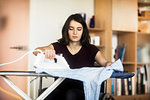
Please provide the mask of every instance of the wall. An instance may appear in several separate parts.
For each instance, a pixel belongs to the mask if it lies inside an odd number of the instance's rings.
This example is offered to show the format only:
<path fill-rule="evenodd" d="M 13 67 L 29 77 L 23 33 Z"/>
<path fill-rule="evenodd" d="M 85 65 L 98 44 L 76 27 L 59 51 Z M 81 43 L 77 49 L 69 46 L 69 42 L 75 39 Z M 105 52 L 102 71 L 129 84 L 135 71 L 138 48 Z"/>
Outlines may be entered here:
<path fill-rule="evenodd" d="M 86 18 L 87 23 L 89 23 L 89 19 L 94 13 L 94 0 L 30 0 L 30 34 L 29 45 L 29 49 L 32 50 L 37 47 L 40 46 L 44 46 L 49 44 L 55 41 L 61 37 L 61 29 L 67 17 L 73 13 L 86 13 L 87 19 Z M 37 83 L 35 80 L 31 86 L 31 94 L 33 97 L 34 98 L 36 97 L 37 93 L 33 94 L 32 93 L 34 90 L 35 92 L 38 87 Z M 32 66 L 34 62 L 35 57 L 32 55 L 30 55 L 29 58 L 29 69 L 32 69 Z"/>
<path fill-rule="evenodd" d="M 13 61 L 22 56 L 28 50 L 22 50 L 10 49 L 15 46 L 17 46 L 15 47 L 22 46 L 28 46 L 29 32 L 29 0 L 0 0 L 0 64 Z M 28 60 L 27 56 L 21 60 L 15 63 L 7 65 L 0 66 L 0 71 L 22 71 L 27 70 L 28 66 Z M 9 94 L 8 93 L 8 92 L 12 93 L 18 97 L 19 97 L 17 93 L 11 88 L 7 84 L 2 78 L 1 76 L 0 78 L 0 100 L 16 100 L 16 98 L 15 98 Z M 20 89 L 26 93 L 27 93 L 27 78 L 25 77 L 13 76 L 8 77 L 11 79 L 13 83 L 19 87 Z M 2 88 L 6 90 L 7 92 L 2 91 Z"/>

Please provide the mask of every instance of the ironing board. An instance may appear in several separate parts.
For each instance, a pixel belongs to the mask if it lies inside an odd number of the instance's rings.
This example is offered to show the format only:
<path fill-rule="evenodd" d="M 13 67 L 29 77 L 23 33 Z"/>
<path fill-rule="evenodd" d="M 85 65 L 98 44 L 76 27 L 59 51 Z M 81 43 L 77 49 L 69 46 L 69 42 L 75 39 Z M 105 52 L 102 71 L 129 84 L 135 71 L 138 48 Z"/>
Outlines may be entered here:
<path fill-rule="evenodd" d="M 7 76 L 20 76 L 35 77 L 42 77 L 40 78 L 45 77 L 54 77 L 45 73 L 40 73 L 42 74 L 35 73 L 35 71 L 0 71 L 0 75 L 7 84 L 13 89 L 23 98 L 26 100 L 33 100 L 25 93 L 12 82 Z M 59 78 L 50 86 L 40 95 L 39 96 L 36 100 L 42 100 L 48 96 L 59 84 L 61 84 L 65 78 Z M 134 73 L 129 73 L 119 72 L 115 72 L 115 70 L 110 78 L 126 78 L 133 77 L 134 75 Z"/>
<path fill-rule="evenodd" d="M 0 75 L 7 84 L 20 95 L 23 99 L 28 100 L 32 100 L 31 97 L 30 97 L 25 93 L 11 81 L 7 76 L 22 76 L 26 77 L 24 76 L 29 77 L 41 77 L 39 78 L 46 77 L 53 77 L 49 75 L 44 73 L 40 74 L 34 72 L 36 71 L 0 71 Z M 36 100 L 42 100 L 48 96 L 60 83 L 61 85 L 61 82 L 66 78 L 59 78 L 54 82 L 53 83 L 53 84 L 46 89 L 42 94 L 38 96 Z"/>

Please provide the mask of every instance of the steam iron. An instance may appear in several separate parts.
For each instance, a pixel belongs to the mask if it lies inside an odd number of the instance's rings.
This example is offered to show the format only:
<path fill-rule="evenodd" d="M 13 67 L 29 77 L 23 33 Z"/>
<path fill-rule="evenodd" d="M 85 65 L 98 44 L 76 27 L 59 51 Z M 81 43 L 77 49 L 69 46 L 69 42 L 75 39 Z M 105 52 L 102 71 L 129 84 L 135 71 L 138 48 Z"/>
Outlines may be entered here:
<path fill-rule="evenodd" d="M 70 68 L 67 62 L 63 56 L 61 54 L 60 56 L 56 55 L 54 59 L 47 59 L 41 50 L 36 50 L 40 52 L 41 53 L 38 53 L 37 57 L 36 55 L 36 59 L 33 67 L 36 68 L 40 68 L 55 69 L 70 69 Z"/>

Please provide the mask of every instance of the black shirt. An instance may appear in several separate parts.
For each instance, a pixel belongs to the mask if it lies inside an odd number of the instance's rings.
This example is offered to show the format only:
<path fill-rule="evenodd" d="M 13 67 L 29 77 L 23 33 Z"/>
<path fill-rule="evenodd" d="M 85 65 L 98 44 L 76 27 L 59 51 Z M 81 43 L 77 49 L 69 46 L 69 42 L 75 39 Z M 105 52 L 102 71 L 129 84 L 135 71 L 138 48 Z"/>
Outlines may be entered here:
<path fill-rule="evenodd" d="M 66 45 L 63 45 L 57 42 L 51 44 L 53 45 L 56 52 L 56 54 L 63 54 L 63 56 L 66 60 L 70 67 L 70 68 L 74 69 L 75 68 L 90 67 L 94 66 L 95 58 L 96 55 L 99 50 L 96 46 L 90 44 L 86 46 L 82 46 L 78 53 L 77 53 L 73 55 L 70 53 Z M 64 79 L 66 80 L 62 82 L 57 88 L 64 90 L 64 91 L 70 89 L 76 88 L 81 89 L 83 90 L 83 86 L 82 82 L 76 80 L 68 79 Z"/>
<path fill-rule="evenodd" d="M 66 60 L 70 66 L 70 68 L 74 68 L 89 67 L 94 66 L 95 58 L 96 55 L 99 50 L 96 46 L 90 44 L 87 46 L 82 46 L 78 53 L 77 53 L 73 55 L 68 51 L 70 50 L 68 50 L 66 45 L 61 45 L 60 43 L 56 42 L 51 45 L 53 45 L 56 52 L 56 54 L 63 54 L 63 56 Z"/>

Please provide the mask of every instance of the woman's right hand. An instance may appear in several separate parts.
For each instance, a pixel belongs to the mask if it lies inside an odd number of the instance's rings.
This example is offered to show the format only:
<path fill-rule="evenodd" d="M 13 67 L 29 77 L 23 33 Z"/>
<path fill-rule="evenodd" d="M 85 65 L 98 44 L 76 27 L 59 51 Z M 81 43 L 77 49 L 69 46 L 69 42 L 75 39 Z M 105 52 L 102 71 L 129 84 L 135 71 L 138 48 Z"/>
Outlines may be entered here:
<path fill-rule="evenodd" d="M 45 49 L 44 52 L 46 58 L 50 59 L 54 59 L 56 54 L 54 49 Z"/>
<path fill-rule="evenodd" d="M 56 54 L 56 53 L 53 46 L 51 45 L 48 46 L 35 48 L 37 49 L 34 50 L 40 49 L 43 53 L 47 59 L 54 59 Z M 33 53 L 36 57 L 38 53 L 41 53 L 39 51 L 34 51 Z"/>

